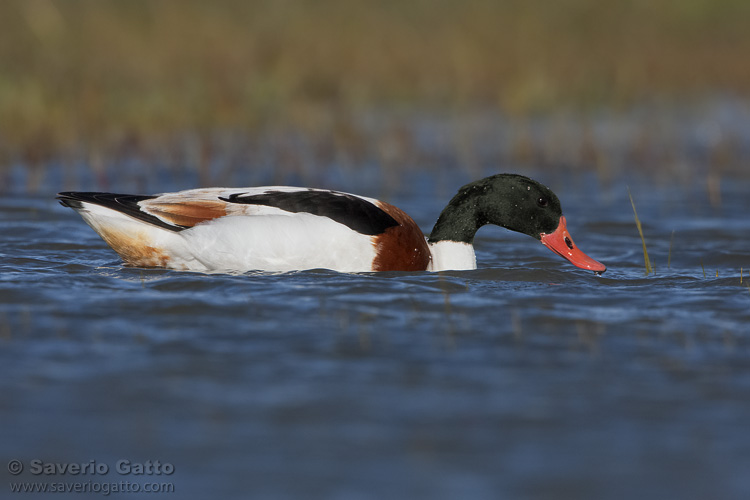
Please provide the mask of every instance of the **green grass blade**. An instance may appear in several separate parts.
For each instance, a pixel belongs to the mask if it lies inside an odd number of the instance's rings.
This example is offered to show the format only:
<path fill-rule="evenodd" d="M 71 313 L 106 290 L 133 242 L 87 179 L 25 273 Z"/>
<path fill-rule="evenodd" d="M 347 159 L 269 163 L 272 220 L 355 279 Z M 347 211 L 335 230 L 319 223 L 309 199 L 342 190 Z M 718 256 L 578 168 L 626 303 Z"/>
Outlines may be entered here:
<path fill-rule="evenodd" d="M 649 258 L 646 245 L 641 223 L 637 214 L 636 208 L 630 191 L 628 186 L 628 193 L 634 213 L 635 220 L 638 231 L 642 242 L 644 257 L 646 273 L 647 275 L 654 272 L 651 262 Z"/>

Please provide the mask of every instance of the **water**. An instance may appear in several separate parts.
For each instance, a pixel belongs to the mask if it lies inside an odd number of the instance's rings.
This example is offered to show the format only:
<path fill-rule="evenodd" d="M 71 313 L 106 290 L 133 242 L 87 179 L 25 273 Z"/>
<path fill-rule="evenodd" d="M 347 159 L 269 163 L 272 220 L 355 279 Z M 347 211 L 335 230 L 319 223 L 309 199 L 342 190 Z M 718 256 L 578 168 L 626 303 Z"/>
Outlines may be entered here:
<path fill-rule="evenodd" d="M 748 498 L 750 494 L 750 273 L 748 180 L 722 179 L 720 203 L 712 203 L 701 184 L 654 185 L 629 178 L 600 182 L 541 174 L 534 175 L 552 186 L 561 198 L 572 236 L 584 251 L 610 267 L 602 277 L 574 268 L 530 238 L 489 227 L 477 234 L 478 271 L 347 275 L 321 270 L 284 274 L 212 275 L 126 268 L 73 211 L 56 205 L 51 194 L 0 198 L 0 413 L 2 460 L 20 459 L 25 471 L 14 477 L 2 466 L 4 496 L 13 481 L 173 483 L 176 492 L 166 498 L 327 498 L 350 499 L 403 498 L 453 499 L 457 498 L 658 499 Z M 445 199 L 416 186 L 391 200 L 413 215 L 424 230 L 429 230 Z M 55 463 L 106 463 L 107 475 L 35 475 L 30 471 L 32 459 Z M 168 462 L 175 467 L 171 475 L 122 475 L 114 467 L 122 460 Z M 634 195 L 656 273 L 647 277 L 625 184 Z M 134 498 L 134 494 L 111 494 L 111 498 Z"/>

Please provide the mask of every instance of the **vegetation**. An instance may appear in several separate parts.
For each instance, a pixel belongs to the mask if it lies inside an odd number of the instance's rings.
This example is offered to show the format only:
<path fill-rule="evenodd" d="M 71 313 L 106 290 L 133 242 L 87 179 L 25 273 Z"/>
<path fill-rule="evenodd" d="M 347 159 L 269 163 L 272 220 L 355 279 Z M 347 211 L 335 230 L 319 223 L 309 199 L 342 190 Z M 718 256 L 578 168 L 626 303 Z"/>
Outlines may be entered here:
<path fill-rule="evenodd" d="M 648 275 L 655 271 L 652 266 L 650 260 L 647 250 L 645 239 L 640 220 L 637 214 L 636 208 L 631 193 L 628 187 L 628 193 L 631 204 L 633 209 L 636 226 L 640 236 L 642 243 L 642 247 L 644 256 L 645 270 L 645 274 Z M 705 269 L 704 271 L 704 278 L 705 276 Z M 670 250 L 670 256 L 671 254 L 671 248 Z"/>
<path fill-rule="evenodd" d="M 7 0 L 0 3 L 0 166 L 15 162 L 34 165 L 56 158 L 112 156 L 180 142 L 188 134 L 204 135 L 227 129 L 246 135 L 292 129 L 306 136 L 334 136 L 333 148 L 357 149 L 350 129 L 351 117 L 382 109 L 437 110 L 442 114 L 489 108 L 520 121 L 537 112 L 565 108 L 577 112 L 601 108 L 618 109 L 653 98 L 690 99 L 720 90 L 742 96 L 750 95 L 750 65 L 745 63 L 750 49 L 750 2 L 743 0 L 664 0 L 657 2 L 578 0 L 461 0 L 219 0 Z"/>

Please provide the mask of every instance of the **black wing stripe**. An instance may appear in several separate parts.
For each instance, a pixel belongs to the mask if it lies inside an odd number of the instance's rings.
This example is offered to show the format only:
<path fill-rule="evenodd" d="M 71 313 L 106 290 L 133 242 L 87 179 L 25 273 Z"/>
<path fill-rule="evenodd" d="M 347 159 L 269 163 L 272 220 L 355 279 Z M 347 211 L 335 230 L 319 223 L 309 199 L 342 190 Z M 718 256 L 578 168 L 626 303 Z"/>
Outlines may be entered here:
<path fill-rule="evenodd" d="M 274 207 L 290 212 L 297 213 L 303 212 L 326 217 L 344 225 L 361 234 L 374 236 L 382 233 L 390 227 L 396 226 L 400 224 L 388 214 L 373 204 L 355 196 L 331 191 L 311 190 L 293 192 L 271 191 L 255 195 L 248 195 L 240 193 L 231 195 L 227 198 L 220 198 L 221 200 L 232 203 L 259 205 Z"/>
<path fill-rule="evenodd" d="M 156 196 L 130 195 L 98 192 L 63 192 L 58 194 L 57 198 L 63 206 L 78 209 L 82 208 L 82 202 L 86 202 L 102 206 L 122 213 L 156 226 L 178 232 L 189 228 L 188 226 L 174 225 L 165 222 L 157 217 L 142 211 L 138 203 L 142 201 L 156 198 Z"/>

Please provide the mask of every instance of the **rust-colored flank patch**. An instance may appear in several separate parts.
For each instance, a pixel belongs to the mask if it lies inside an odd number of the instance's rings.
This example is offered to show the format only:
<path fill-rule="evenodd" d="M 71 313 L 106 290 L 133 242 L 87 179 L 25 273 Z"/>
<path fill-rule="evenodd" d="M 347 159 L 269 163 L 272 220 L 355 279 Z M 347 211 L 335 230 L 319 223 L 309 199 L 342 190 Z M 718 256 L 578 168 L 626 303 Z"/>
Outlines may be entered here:
<path fill-rule="evenodd" d="M 170 257 L 163 250 L 151 246 L 149 240 L 145 235 L 140 233 L 132 235 L 120 231 L 100 229 L 99 234 L 109 246 L 113 248 L 127 264 L 139 267 L 168 267 Z"/>
<path fill-rule="evenodd" d="M 373 243 L 376 249 L 376 256 L 373 262 L 373 271 L 423 271 L 427 269 L 431 258 L 430 251 L 422 232 L 412 218 L 396 207 L 378 200 L 377 206 L 398 222 L 398 226 L 389 227 L 384 233 L 373 237 Z"/>
<path fill-rule="evenodd" d="M 198 200 L 175 203 L 152 203 L 144 204 L 143 207 L 147 212 L 169 223 L 185 227 L 192 227 L 199 223 L 218 218 L 227 215 L 226 208 L 226 203 L 222 201 L 202 201 Z"/>

